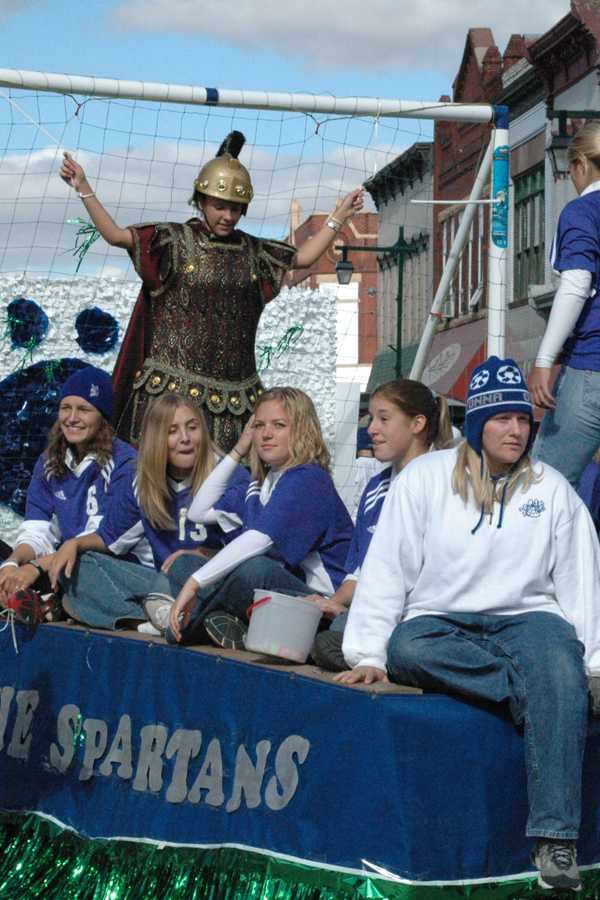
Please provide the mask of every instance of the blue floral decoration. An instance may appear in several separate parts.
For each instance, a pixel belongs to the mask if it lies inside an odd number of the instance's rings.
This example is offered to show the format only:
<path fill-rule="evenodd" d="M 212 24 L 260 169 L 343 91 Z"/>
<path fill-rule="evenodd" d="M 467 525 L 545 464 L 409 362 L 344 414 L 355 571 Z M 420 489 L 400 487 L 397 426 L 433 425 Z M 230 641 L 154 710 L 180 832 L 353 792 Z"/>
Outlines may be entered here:
<path fill-rule="evenodd" d="M 7 307 L 7 331 L 11 339 L 12 348 L 25 348 L 30 350 L 40 344 L 47 334 L 49 323 L 48 317 L 42 309 L 35 301 L 21 297 L 11 300 Z"/>
<path fill-rule="evenodd" d="M 36 461 L 45 448 L 49 430 L 56 419 L 61 386 L 73 372 L 88 365 L 84 360 L 73 358 L 62 358 L 57 360 L 42 361 L 10 375 L 0 382 L 0 503 L 7 505 L 18 514 L 24 515 L 26 495 Z"/>
<path fill-rule="evenodd" d="M 113 349 L 118 341 L 119 331 L 119 326 L 115 317 L 97 307 L 91 307 L 80 312 L 75 321 L 78 337 L 75 339 L 84 352 L 91 353 L 106 353 Z"/>

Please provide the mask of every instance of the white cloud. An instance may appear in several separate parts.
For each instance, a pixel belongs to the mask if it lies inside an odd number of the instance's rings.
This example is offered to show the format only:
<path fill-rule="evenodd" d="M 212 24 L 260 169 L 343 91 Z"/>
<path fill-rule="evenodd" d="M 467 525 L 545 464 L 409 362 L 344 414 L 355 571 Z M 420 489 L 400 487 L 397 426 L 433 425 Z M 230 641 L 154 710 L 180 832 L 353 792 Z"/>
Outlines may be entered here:
<path fill-rule="evenodd" d="M 511 33 L 540 34 L 569 12 L 569 0 L 513 0 L 507 4 L 492 4 L 487 0 L 422 0 L 417 4 L 392 0 L 344 0 L 322 0 L 310 7 L 293 0 L 202 0 L 123 0 L 115 12 L 116 20 L 122 27 L 139 30 L 176 32 L 210 37 L 249 51 L 267 49 L 296 58 L 304 66 L 315 66 L 320 69 L 398 70 L 405 69 L 444 69 L 453 73 L 459 65 L 467 30 L 472 27 L 490 27 L 501 52 Z"/>
<path fill-rule="evenodd" d="M 28 152 L 6 154 L 0 163 L 0 271 L 74 275 L 76 263 L 73 253 L 78 225 L 68 223 L 68 219 L 88 219 L 85 209 L 74 193 L 58 176 L 60 153 L 57 147 Z M 352 146 L 348 144 L 329 148 L 322 156 L 302 158 L 297 154 L 267 150 L 247 144 L 243 152 L 243 160 L 251 170 L 255 196 L 242 227 L 252 233 L 281 238 L 287 234 L 292 199 L 299 200 L 305 216 L 314 211 L 330 211 L 339 197 L 359 184 L 401 151 L 399 145 Z M 167 141 L 157 141 L 148 146 L 113 147 L 103 155 L 85 150 L 74 150 L 73 154 L 83 167 L 98 196 L 120 225 L 144 221 L 183 221 L 196 213 L 187 204 L 200 163 L 212 157 L 217 148 L 216 144 L 208 144 L 200 154 L 197 146 Z M 81 271 L 119 277 L 135 277 L 123 251 L 112 248 L 99 239 L 90 249 Z"/>

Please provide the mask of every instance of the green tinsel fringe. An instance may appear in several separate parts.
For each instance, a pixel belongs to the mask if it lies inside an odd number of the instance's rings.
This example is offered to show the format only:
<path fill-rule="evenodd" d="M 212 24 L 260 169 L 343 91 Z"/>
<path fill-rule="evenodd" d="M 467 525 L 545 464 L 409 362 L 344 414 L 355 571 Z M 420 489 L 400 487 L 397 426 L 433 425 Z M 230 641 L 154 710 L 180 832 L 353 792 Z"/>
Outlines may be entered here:
<path fill-rule="evenodd" d="M 425 900 L 465 898 L 512 900 L 519 898 L 550 897 L 549 892 L 539 890 L 533 880 L 478 885 L 435 887 L 404 885 L 304 866 L 253 853 L 227 849 L 201 851 L 179 848 L 159 849 L 155 846 L 121 841 L 88 840 L 32 815 L 24 816 L 1 814 L 0 819 L 0 900 L 40 898 L 47 900 L 189 900 L 365 900 Z M 600 898 L 600 874 L 595 870 L 584 874 L 585 886 L 579 898 Z"/>

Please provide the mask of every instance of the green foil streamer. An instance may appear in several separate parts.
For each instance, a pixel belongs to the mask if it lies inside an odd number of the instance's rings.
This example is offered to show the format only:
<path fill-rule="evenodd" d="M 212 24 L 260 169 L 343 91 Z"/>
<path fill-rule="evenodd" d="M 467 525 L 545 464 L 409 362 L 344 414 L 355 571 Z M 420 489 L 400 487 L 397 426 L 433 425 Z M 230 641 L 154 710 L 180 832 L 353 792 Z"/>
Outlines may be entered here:
<path fill-rule="evenodd" d="M 7 313 L 5 328 L 0 340 L 4 340 L 12 337 L 12 329 L 14 326 L 27 324 L 22 320 L 17 317 Z"/>
<path fill-rule="evenodd" d="M 24 355 L 18 364 L 15 370 L 15 373 L 21 372 L 26 366 L 33 362 L 33 352 L 40 342 L 36 336 L 31 336 L 22 347 L 25 351 Z"/>
<path fill-rule="evenodd" d="M 92 223 L 84 219 L 78 217 L 73 219 L 67 219 L 67 224 L 76 225 L 80 226 L 75 236 L 75 246 L 72 251 L 73 255 L 78 257 L 78 261 L 75 272 L 78 272 L 85 256 L 93 244 L 100 236 L 99 232 Z"/>
<path fill-rule="evenodd" d="M 273 359 L 280 357 L 283 353 L 287 351 L 298 341 L 304 330 L 304 326 L 296 324 L 290 327 L 280 339 L 275 347 L 271 345 L 259 346 L 258 349 L 260 354 L 257 369 L 258 373 L 262 372 L 270 366 Z"/>
<path fill-rule="evenodd" d="M 160 848 L 154 845 L 117 841 L 89 840 L 35 816 L 0 813 L 0 900 L 40 898 L 47 900 L 359 900 L 457 900 L 462 897 L 480 900 L 518 900 L 522 898 L 552 898 L 556 895 L 538 888 L 535 879 L 456 886 L 406 885 L 364 875 L 351 875 L 302 865 L 259 854 L 230 849 L 198 850 L 183 848 Z M 579 897 L 584 900 L 600 897 L 600 870 L 583 872 L 584 887 Z"/>
<path fill-rule="evenodd" d="M 47 383 L 52 384 L 56 379 L 56 374 L 61 364 L 59 360 L 50 360 L 44 365 L 43 369 L 44 377 Z"/>

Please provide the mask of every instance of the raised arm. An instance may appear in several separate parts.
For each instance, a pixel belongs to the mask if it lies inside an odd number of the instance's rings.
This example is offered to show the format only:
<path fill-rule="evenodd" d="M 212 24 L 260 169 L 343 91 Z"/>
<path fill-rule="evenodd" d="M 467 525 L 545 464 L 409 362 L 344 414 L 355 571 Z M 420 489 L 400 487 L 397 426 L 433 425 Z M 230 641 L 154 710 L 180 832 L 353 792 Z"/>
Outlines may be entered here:
<path fill-rule="evenodd" d="M 360 187 L 348 194 L 336 207 L 334 211 L 328 218 L 322 228 L 313 236 L 305 241 L 298 247 L 294 265 L 295 269 L 308 268 L 316 262 L 327 249 L 336 237 L 338 232 L 351 217 L 362 209 L 364 200 L 364 189 Z"/>
<path fill-rule="evenodd" d="M 213 506 L 222 496 L 238 469 L 238 465 L 250 450 L 254 425 L 254 414 L 246 424 L 238 441 L 227 456 L 222 459 L 205 480 L 194 497 L 186 517 L 194 522 L 205 523 L 214 521 L 214 517 L 209 515 Z"/>
<path fill-rule="evenodd" d="M 97 230 L 108 244 L 129 250 L 133 248 L 133 236 L 129 229 L 118 226 L 96 196 L 88 181 L 83 168 L 73 159 L 69 153 L 65 152 L 59 175 L 64 181 L 76 190 Z"/>

